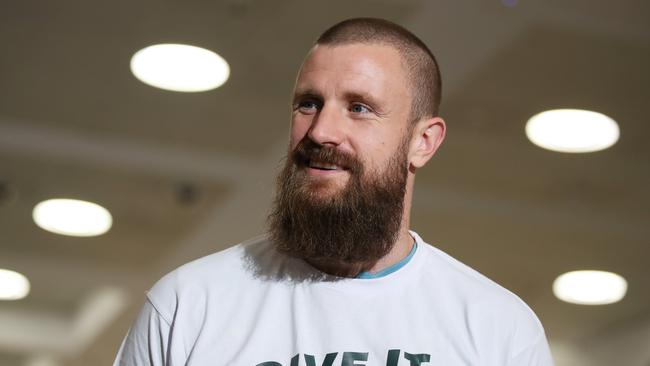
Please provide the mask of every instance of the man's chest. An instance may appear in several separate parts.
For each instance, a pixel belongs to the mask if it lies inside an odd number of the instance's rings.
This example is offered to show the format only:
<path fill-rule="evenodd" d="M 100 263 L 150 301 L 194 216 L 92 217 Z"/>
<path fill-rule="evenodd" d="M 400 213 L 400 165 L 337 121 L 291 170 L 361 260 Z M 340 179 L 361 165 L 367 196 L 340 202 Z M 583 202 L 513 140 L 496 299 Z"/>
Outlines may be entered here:
<path fill-rule="evenodd" d="M 407 305 L 402 301 L 388 298 L 362 299 L 351 300 L 315 295 L 303 296 L 294 294 L 282 297 L 269 294 L 263 299 L 240 301 L 238 306 L 231 306 L 226 313 L 211 312 L 203 319 L 199 332 L 194 335 L 187 365 L 297 366 L 354 366 L 475 365 L 478 356 L 472 337 L 461 313 L 445 311 L 424 303 Z"/>

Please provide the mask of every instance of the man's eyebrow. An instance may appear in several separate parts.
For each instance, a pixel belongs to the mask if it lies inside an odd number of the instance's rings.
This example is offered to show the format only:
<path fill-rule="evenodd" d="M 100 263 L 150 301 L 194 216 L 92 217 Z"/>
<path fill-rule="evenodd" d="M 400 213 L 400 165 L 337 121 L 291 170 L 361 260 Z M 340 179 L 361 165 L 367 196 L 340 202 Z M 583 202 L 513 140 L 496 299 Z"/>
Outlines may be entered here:
<path fill-rule="evenodd" d="M 349 91 L 351 92 L 347 92 L 343 95 L 349 100 L 358 100 L 362 101 L 367 102 L 374 105 L 378 104 L 378 101 L 376 97 L 369 93 L 359 92 Z"/>
<path fill-rule="evenodd" d="M 293 96 L 293 101 L 295 101 L 300 98 L 310 97 L 313 98 L 318 99 L 322 99 L 322 97 L 320 93 L 318 93 L 315 89 L 309 88 L 305 88 L 307 89 L 296 89 Z"/>
<path fill-rule="evenodd" d="M 376 112 L 381 114 L 385 113 L 384 106 L 377 97 L 369 93 L 363 92 L 349 91 L 344 94 L 345 98 L 352 101 L 358 101 L 369 104 L 370 107 Z"/>

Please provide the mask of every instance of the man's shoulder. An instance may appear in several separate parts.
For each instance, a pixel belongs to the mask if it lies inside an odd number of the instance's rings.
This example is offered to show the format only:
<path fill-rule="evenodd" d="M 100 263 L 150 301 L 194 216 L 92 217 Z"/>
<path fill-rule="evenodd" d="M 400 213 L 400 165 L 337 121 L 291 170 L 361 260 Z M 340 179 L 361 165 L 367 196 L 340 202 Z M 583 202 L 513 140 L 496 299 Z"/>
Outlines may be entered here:
<path fill-rule="evenodd" d="M 191 261 L 175 269 L 169 274 L 174 274 L 182 281 L 194 280 L 213 276 L 218 276 L 238 270 L 246 269 L 246 264 L 251 252 L 259 254 L 273 250 L 266 235 L 259 235 L 222 250 Z"/>
<path fill-rule="evenodd" d="M 430 244 L 425 243 L 423 250 L 425 252 L 426 260 L 426 269 L 431 275 L 436 277 L 442 282 L 446 283 L 448 287 L 455 289 L 459 294 L 463 293 L 468 296 L 488 299 L 492 298 L 506 300 L 518 299 L 518 297 L 505 288 L 481 273 L 448 254 L 442 250 Z"/>
<path fill-rule="evenodd" d="M 517 332 L 518 339 L 535 339 L 544 333 L 542 325 L 534 312 L 520 297 L 477 271 L 434 246 L 426 245 L 425 250 L 427 258 L 426 269 L 432 277 L 437 276 L 436 282 L 440 283 L 444 287 L 445 297 L 440 300 L 454 302 L 455 306 L 461 306 L 469 324 L 476 328 L 487 329 L 500 329 L 504 331 Z"/>
<path fill-rule="evenodd" d="M 183 296 L 187 296 L 188 294 L 197 295 L 223 287 L 227 287 L 243 278 L 250 277 L 250 265 L 252 253 L 257 256 L 268 255 L 272 248 L 265 234 L 250 239 L 225 249 L 189 262 L 168 273 L 156 282 L 154 286 L 147 292 L 147 296 L 154 306 L 158 303 Z"/>
<path fill-rule="evenodd" d="M 476 346 L 488 354 L 494 353 L 494 357 L 498 357 L 502 349 L 495 346 L 500 342 L 506 342 L 508 346 L 507 359 L 513 360 L 529 356 L 531 352 L 544 352 L 543 358 L 548 353 L 543 326 L 534 312 L 523 300 L 512 292 L 439 249 L 426 245 L 425 250 L 428 262 L 426 268 L 429 272 L 429 277 L 439 276 L 440 285 L 435 288 L 441 289 L 445 296 L 440 296 L 438 300 L 444 303 L 444 308 L 455 309 L 461 314 L 467 330 L 472 334 Z"/>

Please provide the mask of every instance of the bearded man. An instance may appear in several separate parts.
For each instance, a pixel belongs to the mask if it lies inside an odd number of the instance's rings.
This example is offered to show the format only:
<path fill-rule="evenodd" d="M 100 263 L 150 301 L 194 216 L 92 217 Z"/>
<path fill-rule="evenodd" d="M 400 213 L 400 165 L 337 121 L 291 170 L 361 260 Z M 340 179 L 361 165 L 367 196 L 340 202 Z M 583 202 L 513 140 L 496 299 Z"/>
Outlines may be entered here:
<path fill-rule="evenodd" d="M 325 31 L 308 54 L 298 74 L 294 91 L 289 148 L 285 166 L 278 178 L 276 199 L 269 220 L 269 234 L 182 266 L 163 278 L 148 292 L 145 305 L 120 348 L 114 365 L 237 365 L 248 366 L 461 365 L 553 365 L 544 331 L 534 313 L 516 296 L 422 240 L 416 233 L 408 230 L 415 173 L 429 161 L 445 138 L 445 123 L 438 115 L 441 87 L 437 62 L 425 44 L 404 28 L 384 20 L 363 18 L 344 21 Z"/>

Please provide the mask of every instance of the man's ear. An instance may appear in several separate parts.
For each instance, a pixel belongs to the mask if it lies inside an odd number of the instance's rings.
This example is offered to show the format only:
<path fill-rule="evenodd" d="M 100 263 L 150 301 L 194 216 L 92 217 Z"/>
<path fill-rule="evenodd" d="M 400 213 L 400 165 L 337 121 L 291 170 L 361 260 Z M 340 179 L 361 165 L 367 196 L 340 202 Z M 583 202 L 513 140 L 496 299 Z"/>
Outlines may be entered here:
<path fill-rule="evenodd" d="M 432 117 L 434 118 L 424 119 L 418 122 L 414 128 L 409 154 L 409 159 L 410 165 L 414 168 L 421 168 L 429 161 L 442 143 L 445 137 L 446 127 L 444 120 L 439 117 Z"/>

